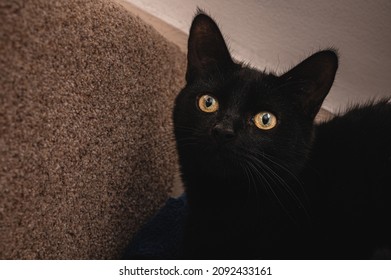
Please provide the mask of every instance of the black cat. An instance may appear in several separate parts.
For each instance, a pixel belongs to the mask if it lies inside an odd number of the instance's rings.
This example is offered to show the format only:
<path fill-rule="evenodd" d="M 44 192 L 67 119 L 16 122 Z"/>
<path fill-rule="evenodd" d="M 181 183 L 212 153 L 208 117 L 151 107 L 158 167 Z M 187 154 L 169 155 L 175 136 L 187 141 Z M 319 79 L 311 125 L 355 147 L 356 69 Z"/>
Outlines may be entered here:
<path fill-rule="evenodd" d="M 208 16 L 200 11 L 192 23 L 188 44 L 188 67 L 186 75 L 187 84 L 177 97 L 174 112 L 174 125 L 183 181 L 185 186 L 189 205 L 189 214 L 185 232 L 184 258 L 217 259 L 250 259 L 257 258 L 280 259 L 365 259 L 390 257 L 391 231 L 391 105 L 384 101 L 353 108 L 345 114 L 320 125 L 314 125 L 314 119 L 331 87 L 338 67 L 338 58 L 334 50 L 325 50 L 314 54 L 283 75 L 262 72 L 233 61 L 217 24 Z"/>

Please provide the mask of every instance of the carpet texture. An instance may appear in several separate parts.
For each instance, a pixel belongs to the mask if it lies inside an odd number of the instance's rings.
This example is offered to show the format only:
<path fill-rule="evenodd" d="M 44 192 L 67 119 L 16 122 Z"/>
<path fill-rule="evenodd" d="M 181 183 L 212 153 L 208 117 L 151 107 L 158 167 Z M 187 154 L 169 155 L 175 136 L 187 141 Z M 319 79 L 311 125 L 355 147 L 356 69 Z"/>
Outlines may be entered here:
<path fill-rule="evenodd" d="M 185 56 L 174 46 L 118 4 L 105 0 L 71 0 L 63 1 L 41 0 L 0 0 L 0 259 L 113 259 L 120 257 L 133 235 L 147 219 L 163 204 L 172 185 L 177 161 L 172 131 L 171 113 L 175 96 L 184 82 Z"/>

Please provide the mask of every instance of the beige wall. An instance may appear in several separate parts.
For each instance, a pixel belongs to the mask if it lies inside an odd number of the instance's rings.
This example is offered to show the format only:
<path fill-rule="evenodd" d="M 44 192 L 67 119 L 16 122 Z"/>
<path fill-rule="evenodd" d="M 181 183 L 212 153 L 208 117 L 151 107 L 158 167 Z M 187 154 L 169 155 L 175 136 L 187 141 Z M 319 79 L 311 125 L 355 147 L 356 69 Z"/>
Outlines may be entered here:
<path fill-rule="evenodd" d="M 352 102 L 363 102 L 367 99 L 391 95 L 391 1 L 387 0 L 368 1 L 360 0 L 347 0 L 307 1 L 303 0 L 285 1 L 281 0 L 247 1 L 197 0 L 126 0 L 165 21 L 184 32 L 188 32 L 189 27 L 197 6 L 210 13 L 218 22 L 229 43 L 235 57 L 246 61 L 259 68 L 276 71 L 280 73 L 315 51 L 330 47 L 338 48 L 340 55 L 340 67 L 335 84 L 324 105 L 326 109 L 337 111 Z"/>

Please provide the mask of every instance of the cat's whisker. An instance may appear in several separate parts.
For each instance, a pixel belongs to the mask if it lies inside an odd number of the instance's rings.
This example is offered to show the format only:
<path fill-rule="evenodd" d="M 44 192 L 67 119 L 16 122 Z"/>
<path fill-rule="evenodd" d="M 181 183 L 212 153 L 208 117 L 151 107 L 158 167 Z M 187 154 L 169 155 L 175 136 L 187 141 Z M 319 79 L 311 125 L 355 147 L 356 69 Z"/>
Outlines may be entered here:
<path fill-rule="evenodd" d="M 193 137 L 189 137 L 187 138 L 183 138 L 177 141 L 178 145 L 181 146 L 188 144 L 196 144 L 200 143 L 196 140 L 199 140 Z"/>
<path fill-rule="evenodd" d="M 239 161 L 243 162 L 244 166 L 248 173 L 251 177 L 248 190 L 249 190 L 249 195 L 251 195 L 251 189 L 253 189 L 256 196 L 257 197 L 259 197 L 258 190 L 258 188 L 259 184 L 263 184 L 270 185 L 270 184 L 266 178 L 264 177 L 262 173 L 260 173 L 256 166 L 253 163 L 251 159 L 247 157 L 246 153 L 244 154 L 239 154 L 238 157 Z M 267 192 L 271 192 L 268 190 L 267 188 Z"/>
<path fill-rule="evenodd" d="M 274 164 L 286 172 L 293 178 L 295 182 L 297 182 L 300 189 L 301 190 L 305 200 L 308 204 L 308 197 L 306 193 L 302 182 L 298 179 L 296 175 L 283 165 L 278 163 L 277 161 L 271 159 L 272 155 L 263 154 L 263 158 Z M 305 212 L 307 216 L 310 216 L 303 202 L 299 197 L 288 184 L 284 184 L 287 188 L 287 190 L 294 198 L 299 204 Z M 271 169 L 273 168 L 269 167 L 267 167 Z M 272 171 L 275 173 L 275 171 L 271 170 Z"/>
<path fill-rule="evenodd" d="M 276 185 L 278 185 L 275 179 L 265 170 L 267 166 L 260 161 L 256 158 L 250 155 L 248 155 L 249 159 L 251 159 L 252 165 L 254 167 L 254 171 L 261 175 L 265 182 L 267 182 L 267 190 L 271 192 L 277 200 L 283 209 L 289 214 L 285 206 L 275 191 L 273 187 Z M 269 179 L 273 181 L 275 184 L 272 186 L 265 176 L 269 177 Z"/>
<path fill-rule="evenodd" d="M 259 156 L 268 161 L 274 165 L 281 169 L 285 172 L 297 183 L 298 183 L 300 187 L 303 192 L 303 194 L 307 197 L 305 192 L 303 184 L 295 174 L 287 168 L 284 164 L 278 163 L 278 159 L 271 155 L 263 152 L 262 153 L 258 153 L 254 152 L 254 156 L 255 155 Z M 275 160 L 272 159 L 275 158 Z"/>
<path fill-rule="evenodd" d="M 243 157 L 247 158 L 247 162 L 251 169 L 255 174 L 258 179 L 258 185 L 254 179 L 254 186 L 253 186 L 258 197 L 258 191 L 257 186 L 261 185 L 264 186 L 266 191 L 274 196 L 282 207 L 286 210 L 286 208 L 281 200 L 275 191 L 273 187 L 277 183 L 276 179 L 267 172 L 265 172 L 265 167 L 267 167 L 266 165 L 257 163 L 258 159 L 248 154 Z M 275 183 L 272 186 L 271 181 Z"/>
<path fill-rule="evenodd" d="M 254 200 L 257 202 L 257 206 L 259 209 L 259 203 L 262 198 L 259 195 L 257 185 L 262 184 L 265 188 L 266 192 L 270 194 L 272 193 L 272 188 L 269 182 L 257 168 L 252 162 L 251 160 L 247 158 L 246 162 L 250 172 L 250 174 L 252 174 L 254 184 L 248 187 L 250 191 L 252 187 L 255 193 L 255 197 L 258 199 Z"/>
<path fill-rule="evenodd" d="M 248 200 L 251 196 L 251 189 L 254 183 L 255 186 L 255 181 L 254 182 L 251 180 L 254 180 L 252 177 L 251 171 L 249 171 L 247 166 L 246 163 L 243 162 L 239 160 L 238 163 L 240 167 L 243 171 L 245 174 L 248 183 L 249 189 L 248 187 L 247 198 Z"/>
<path fill-rule="evenodd" d="M 303 209 L 306 214 L 307 216 L 308 214 L 308 213 L 305 206 L 301 200 L 291 187 L 279 174 L 275 172 L 272 167 L 268 166 L 268 165 L 261 161 L 257 158 L 255 158 L 261 165 L 277 179 L 280 184 L 277 184 L 277 186 L 280 186 L 295 200 L 299 207 Z"/>
<path fill-rule="evenodd" d="M 308 215 L 307 210 L 299 198 L 292 189 L 283 178 L 279 175 L 270 167 L 258 158 L 248 151 L 244 151 L 243 157 L 247 158 L 247 162 L 251 163 L 251 169 L 256 173 L 257 177 L 261 179 L 260 181 L 260 185 L 264 186 L 265 190 L 273 195 L 276 199 L 282 208 L 287 214 L 291 220 L 297 223 L 296 219 L 290 213 L 274 189 L 276 187 L 280 188 L 290 195 L 299 206 L 299 207 L 303 209 L 307 217 Z M 269 184 L 273 181 L 273 185 Z"/>
<path fill-rule="evenodd" d="M 285 166 L 283 164 L 279 163 L 278 162 L 279 159 L 271 155 L 266 153 L 262 153 L 263 158 L 264 158 L 272 163 L 276 165 L 285 171 L 290 175 L 301 185 L 303 185 L 302 183 L 295 174 L 291 171 Z"/>

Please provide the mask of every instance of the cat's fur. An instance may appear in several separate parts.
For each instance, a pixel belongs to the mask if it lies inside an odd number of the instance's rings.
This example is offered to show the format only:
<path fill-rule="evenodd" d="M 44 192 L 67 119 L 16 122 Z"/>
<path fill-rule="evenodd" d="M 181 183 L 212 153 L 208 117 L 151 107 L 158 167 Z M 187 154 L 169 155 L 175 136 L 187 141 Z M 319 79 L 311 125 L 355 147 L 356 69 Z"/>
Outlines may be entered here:
<path fill-rule="evenodd" d="M 281 76 L 259 71 L 236 62 L 232 59 L 219 28 L 210 17 L 201 12 L 195 18 L 191 27 L 188 45 L 188 67 L 186 76 L 187 84 L 177 97 L 174 112 L 174 124 L 182 175 L 189 203 L 189 214 L 186 230 L 184 252 L 186 258 L 209 258 L 338 259 L 343 258 L 362 259 L 390 257 L 391 225 L 391 105 L 384 101 L 353 108 L 345 114 L 319 125 L 314 125 L 314 119 L 331 87 L 338 67 L 338 58 L 333 50 L 319 51 Z M 262 130 L 255 126 L 252 117 L 260 111 L 268 111 L 277 116 L 278 122 L 274 129 Z M 219 109 L 213 113 L 202 112 L 197 106 L 198 97 L 205 94 L 211 95 L 219 101 Z"/>

